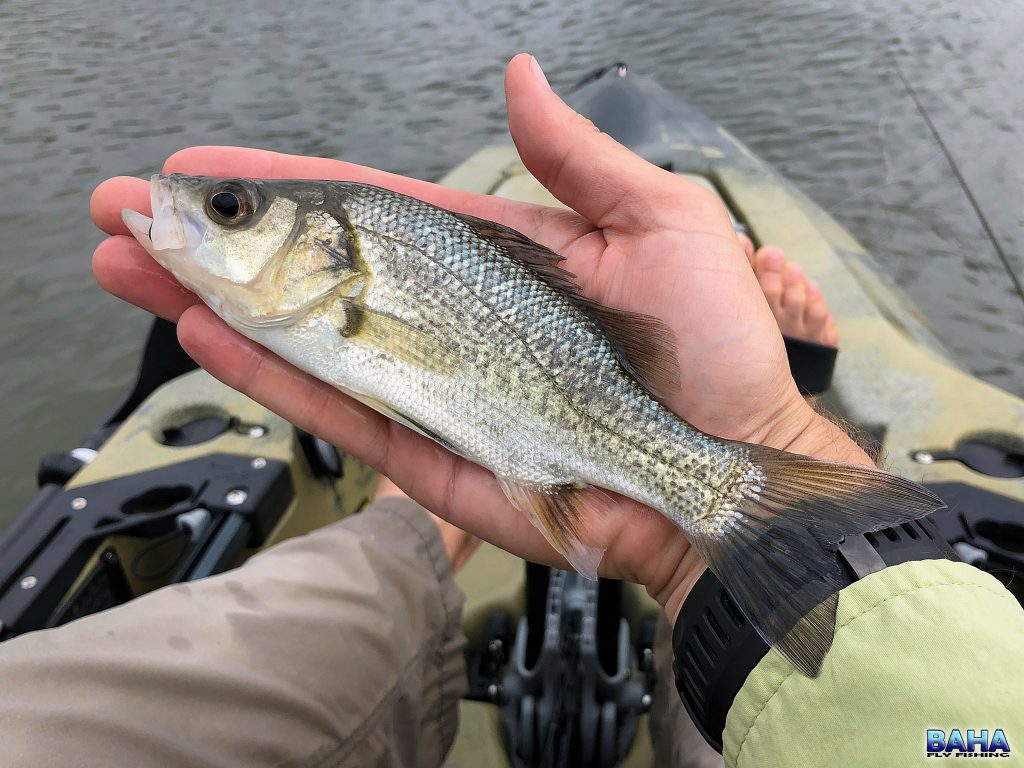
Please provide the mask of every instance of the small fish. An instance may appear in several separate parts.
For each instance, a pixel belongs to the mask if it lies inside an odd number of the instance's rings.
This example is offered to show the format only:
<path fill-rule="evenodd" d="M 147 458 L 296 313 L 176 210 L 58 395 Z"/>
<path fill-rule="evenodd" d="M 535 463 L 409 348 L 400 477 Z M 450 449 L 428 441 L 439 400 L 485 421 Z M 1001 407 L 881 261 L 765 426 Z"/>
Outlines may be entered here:
<path fill-rule="evenodd" d="M 695 429 L 662 405 L 654 394 L 677 388 L 678 365 L 669 329 L 654 318 L 600 306 L 582 295 L 556 254 L 506 227 L 366 184 L 326 181 L 227 179 L 170 175 L 151 178 L 153 219 L 126 209 L 123 221 L 148 252 L 234 328 L 295 365 L 492 472 L 510 499 L 581 574 L 594 578 L 603 552 L 586 544 L 589 513 L 604 506 L 600 489 L 615 491 L 657 509 L 683 531 L 764 638 L 802 673 L 817 676 L 833 638 L 840 577 L 835 550 L 840 538 L 918 518 L 943 506 L 934 495 L 912 482 L 877 470 L 827 463 L 761 446 L 719 439 Z"/>

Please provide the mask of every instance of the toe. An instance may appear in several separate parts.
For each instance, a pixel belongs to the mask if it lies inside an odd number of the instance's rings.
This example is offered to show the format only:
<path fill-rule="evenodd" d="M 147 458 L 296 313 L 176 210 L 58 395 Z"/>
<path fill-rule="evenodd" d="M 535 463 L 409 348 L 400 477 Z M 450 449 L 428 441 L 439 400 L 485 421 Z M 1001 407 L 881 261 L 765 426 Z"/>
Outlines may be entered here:
<path fill-rule="evenodd" d="M 738 233 L 738 238 L 749 262 L 753 265 L 754 259 L 754 246 L 750 237 L 742 233 Z"/>
<path fill-rule="evenodd" d="M 783 278 L 783 271 L 785 267 L 785 258 L 780 250 L 769 246 L 765 246 L 758 250 L 755 256 L 754 267 L 755 273 L 770 307 L 777 320 L 781 322 L 782 310 Z"/>
<path fill-rule="evenodd" d="M 806 282 L 807 300 L 809 304 L 819 300 L 824 301 L 824 297 L 819 285 L 815 280 L 809 279 Z"/>
<path fill-rule="evenodd" d="M 804 292 L 806 297 L 806 279 L 803 268 L 799 264 L 793 263 L 787 263 L 784 272 L 784 284 L 788 287 L 795 284 L 800 283 L 804 285 Z"/>
<path fill-rule="evenodd" d="M 834 319 L 830 317 L 822 334 L 820 343 L 828 346 L 837 347 L 839 346 L 839 335 L 837 325 Z"/>
<path fill-rule="evenodd" d="M 806 285 L 804 281 L 799 279 L 784 285 L 782 300 L 783 318 L 778 322 L 784 335 L 791 336 L 802 339 L 806 339 L 806 330 L 804 326 L 804 317 L 806 306 Z"/>
<path fill-rule="evenodd" d="M 807 286 L 808 299 L 804 316 L 804 327 L 806 335 L 806 340 L 824 344 L 824 334 L 831 317 L 826 304 L 819 296 L 812 297 L 810 286 Z"/>

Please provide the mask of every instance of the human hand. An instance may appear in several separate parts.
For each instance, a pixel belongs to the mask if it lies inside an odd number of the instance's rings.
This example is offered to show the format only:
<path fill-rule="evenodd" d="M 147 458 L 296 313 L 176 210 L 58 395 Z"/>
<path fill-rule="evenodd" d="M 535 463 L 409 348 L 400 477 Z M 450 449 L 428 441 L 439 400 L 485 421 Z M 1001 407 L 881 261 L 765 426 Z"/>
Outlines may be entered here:
<path fill-rule="evenodd" d="M 585 293 L 605 305 L 655 315 L 674 331 L 682 386 L 662 400 L 684 419 L 708 433 L 834 460 L 870 464 L 866 456 L 836 428 L 815 414 L 800 396 L 791 378 L 780 333 L 720 200 L 713 193 L 643 161 L 574 113 L 552 92 L 533 58 L 522 54 L 511 61 L 506 75 L 509 127 L 526 167 L 573 212 L 461 192 L 334 160 L 296 157 L 240 148 L 192 148 L 169 158 L 163 171 L 201 175 L 352 180 L 381 185 L 444 207 L 508 224 L 565 257 Z M 176 322 L 182 345 L 207 371 L 298 425 L 349 451 L 389 476 L 414 499 L 453 524 L 530 560 L 565 564 L 524 516 L 511 507 L 491 474 L 345 396 L 234 332 L 158 266 L 127 232 L 120 220 L 121 208 L 149 211 L 148 185 L 139 179 L 117 178 L 103 183 L 92 196 L 92 215 L 98 226 L 113 235 L 96 249 L 93 266 L 98 281 L 110 292 Z M 704 566 L 682 535 L 666 518 L 630 500 L 617 498 L 618 509 L 592 526 L 589 545 L 606 549 L 601 574 L 643 583 L 672 618 Z"/>

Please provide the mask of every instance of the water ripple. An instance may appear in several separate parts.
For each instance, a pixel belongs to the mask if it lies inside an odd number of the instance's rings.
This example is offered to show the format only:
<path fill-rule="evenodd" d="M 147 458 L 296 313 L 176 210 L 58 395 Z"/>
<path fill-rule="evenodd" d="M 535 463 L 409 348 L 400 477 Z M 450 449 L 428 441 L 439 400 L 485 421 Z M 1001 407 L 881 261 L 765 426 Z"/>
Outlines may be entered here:
<path fill-rule="evenodd" d="M 936 122 L 1015 265 L 1024 274 L 1024 222 L 1019 213 L 1024 183 L 1024 101 L 1018 79 L 1024 68 L 1024 13 L 1019 4 L 999 2 L 844 0 L 708 3 L 541 0 L 509 4 L 470 0 L 354 0 L 341 6 L 316 0 L 289 0 L 285 14 L 276 0 L 256 0 L 246 5 L 206 3 L 200 15 L 191 6 L 154 0 L 38 3 L 33 0 L 5 0 L 0 7 L 0 262 L 5 278 L 0 285 L 0 353 L 5 373 L 0 382 L 0 473 L 8 498 L 0 522 L 31 494 L 36 458 L 46 450 L 70 447 L 125 386 L 147 321 L 142 313 L 105 296 L 89 277 L 89 254 L 100 238 L 86 218 L 88 197 L 96 183 L 110 174 L 148 174 L 176 149 L 193 144 L 235 143 L 340 157 L 426 178 L 436 177 L 503 130 L 502 66 L 519 49 L 538 54 L 556 87 L 568 86 L 590 67 L 620 58 L 697 104 L 782 170 L 852 230 L 919 303 L 962 364 L 999 385 L 1024 394 L 1024 311 L 938 150 L 891 68 L 896 56 Z"/>

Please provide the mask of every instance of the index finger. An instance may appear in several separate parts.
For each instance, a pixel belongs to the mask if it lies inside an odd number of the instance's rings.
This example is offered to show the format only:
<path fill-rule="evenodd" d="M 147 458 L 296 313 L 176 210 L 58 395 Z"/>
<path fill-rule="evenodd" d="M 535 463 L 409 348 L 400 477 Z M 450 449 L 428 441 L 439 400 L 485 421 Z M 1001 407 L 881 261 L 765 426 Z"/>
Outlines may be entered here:
<path fill-rule="evenodd" d="M 522 232 L 556 252 L 560 252 L 594 228 L 581 217 L 564 210 L 459 190 L 339 160 L 291 155 L 257 149 L 222 146 L 205 146 L 185 149 L 173 154 L 164 164 L 163 173 L 235 177 L 296 179 L 343 180 L 376 185 L 429 202 L 440 207 L 503 223 Z M 126 207 L 146 213 L 149 208 L 148 194 L 141 181 L 119 176 L 101 184 L 94 193 L 91 208 L 93 218 L 97 225 L 109 234 L 129 234 L 120 219 L 121 209 Z"/>
<path fill-rule="evenodd" d="M 266 150 L 225 146 L 208 146 L 185 149 L 170 157 L 164 165 L 164 173 L 184 173 L 193 175 L 246 176 L 261 178 L 342 180 L 375 185 L 451 210 L 503 223 L 520 231 L 558 253 L 594 227 L 580 217 L 561 209 L 459 190 L 437 184 L 335 159 L 290 155 Z"/>

